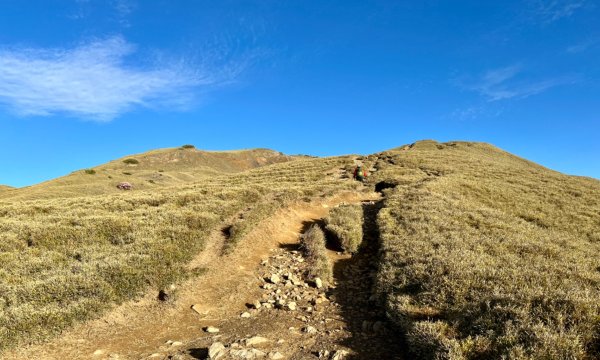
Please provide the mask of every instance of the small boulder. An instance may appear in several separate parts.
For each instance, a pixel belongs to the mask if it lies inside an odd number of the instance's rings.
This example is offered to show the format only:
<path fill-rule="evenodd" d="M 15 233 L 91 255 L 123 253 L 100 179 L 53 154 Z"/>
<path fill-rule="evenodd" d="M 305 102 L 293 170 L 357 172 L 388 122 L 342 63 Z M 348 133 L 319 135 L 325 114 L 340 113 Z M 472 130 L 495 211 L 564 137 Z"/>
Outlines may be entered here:
<path fill-rule="evenodd" d="M 255 336 L 245 340 L 245 345 L 249 347 L 251 346 L 255 346 L 264 344 L 270 342 L 270 340 L 264 337 L 259 336 Z"/>
<path fill-rule="evenodd" d="M 338 350 L 334 352 L 332 358 L 331 356 L 331 360 L 341 360 L 345 359 L 348 354 L 349 354 L 348 351 L 342 350 Z"/>
<path fill-rule="evenodd" d="M 209 326 L 204 328 L 204 331 L 208 333 L 218 333 L 220 330 L 218 328 L 211 326 Z"/>
<path fill-rule="evenodd" d="M 209 347 L 208 351 L 209 359 L 214 360 L 218 359 L 223 358 L 226 354 L 225 346 L 221 343 L 219 342 L 215 342 Z"/>
<path fill-rule="evenodd" d="M 316 288 L 319 289 L 321 289 L 323 286 L 322 280 L 318 277 L 314 279 L 314 283 Z"/>

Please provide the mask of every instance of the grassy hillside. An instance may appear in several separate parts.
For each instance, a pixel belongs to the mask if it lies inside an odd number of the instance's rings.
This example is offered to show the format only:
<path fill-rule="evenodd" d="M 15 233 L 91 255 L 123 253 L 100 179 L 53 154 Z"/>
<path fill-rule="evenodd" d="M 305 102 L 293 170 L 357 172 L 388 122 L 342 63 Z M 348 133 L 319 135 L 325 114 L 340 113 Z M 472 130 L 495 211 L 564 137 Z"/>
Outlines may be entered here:
<path fill-rule="evenodd" d="M 131 182 L 136 190 L 148 190 L 170 186 L 177 186 L 198 181 L 204 178 L 211 177 L 224 173 L 233 173 L 247 170 L 262 166 L 289 161 L 293 158 L 272 150 L 258 149 L 235 151 L 212 152 L 198 150 L 189 145 L 185 147 L 155 150 L 146 153 L 128 156 L 99 166 L 74 172 L 66 176 L 36 185 L 9 192 L 3 192 L 0 188 L 0 199 L 24 200 L 45 198 L 68 197 L 91 195 L 113 194 L 120 192 L 115 186 L 121 182 Z"/>
<path fill-rule="evenodd" d="M 483 143 L 424 141 L 363 158 L 366 167 L 375 170 L 368 181 L 371 186 L 384 183 L 385 201 L 378 217 L 381 247 L 376 289 L 391 319 L 404 329 L 409 347 L 417 359 L 600 359 L 600 181 L 560 174 Z M 298 157 L 291 159 L 269 150 L 211 153 L 188 148 L 160 150 L 116 160 L 110 163 L 29 188 L 0 192 L 0 348 L 43 339 L 77 322 L 92 318 L 124 300 L 134 298 L 149 290 L 156 291 L 178 280 L 202 271 L 188 268 L 187 263 L 201 250 L 209 232 L 227 227 L 229 236 L 224 252 L 230 251 L 258 222 L 293 201 L 303 201 L 349 189 L 359 189 L 363 186 L 346 178 L 354 166 L 352 157 L 320 158 Z M 115 183 L 132 179 L 136 190 L 127 192 L 116 190 Z M 350 228 L 355 224 L 344 220 L 335 222 Z"/>
<path fill-rule="evenodd" d="M 384 295 L 388 313 L 407 333 L 407 340 L 416 357 L 428 359 L 600 359 L 600 182 L 592 179 L 568 176 L 549 170 L 485 144 L 456 142 L 443 144 L 426 141 L 385 152 L 372 158 L 378 171 L 372 182 L 384 180 L 397 187 L 386 191 L 388 196 L 378 219 L 382 244 L 382 256 L 378 278 L 378 290 Z"/>
<path fill-rule="evenodd" d="M 170 283 L 202 270 L 186 268 L 186 264 L 202 249 L 209 233 L 226 225 L 235 226 L 238 235 L 232 234 L 229 247 L 234 246 L 238 238 L 259 221 L 288 203 L 323 196 L 354 187 L 355 183 L 340 180 L 332 175 L 351 159 L 341 157 L 325 159 L 304 159 L 266 166 L 243 172 L 207 177 L 195 183 L 97 196 L 64 197 L 32 200 L 0 200 L 0 349 L 46 338 L 73 324 L 96 316 L 117 303 L 138 296 L 148 290 L 157 291 Z M 121 165 L 118 161 L 99 168 L 99 172 Z M 236 163 L 238 167 L 255 166 L 250 162 Z M 139 170 L 148 159 L 141 157 Z M 48 186 L 49 191 L 56 191 L 54 187 Z M 43 188 L 30 189 L 40 192 Z"/>

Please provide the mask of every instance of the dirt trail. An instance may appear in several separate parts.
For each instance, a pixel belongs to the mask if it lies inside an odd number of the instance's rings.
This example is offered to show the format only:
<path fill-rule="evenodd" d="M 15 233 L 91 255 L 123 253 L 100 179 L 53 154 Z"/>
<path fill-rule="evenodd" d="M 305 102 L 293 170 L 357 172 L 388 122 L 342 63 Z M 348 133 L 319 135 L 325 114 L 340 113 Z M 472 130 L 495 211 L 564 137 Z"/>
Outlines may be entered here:
<path fill-rule="evenodd" d="M 167 304 L 156 301 L 156 294 L 149 294 L 140 300 L 128 302 L 99 319 L 77 326 L 51 342 L 5 353 L 2 359 L 140 359 L 170 353 L 168 347 L 190 344 L 208 335 L 201 330 L 208 325 L 221 326 L 229 320 L 239 320 L 239 314 L 247 309 L 245 305 L 261 297 L 261 290 L 257 285 L 257 272 L 262 260 L 269 258 L 275 249 L 297 244 L 300 232 L 305 224 L 325 216 L 329 208 L 344 202 L 357 202 L 377 199 L 378 194 L 351 192 L 309 203 L 302 203 L 280 211 L 276 215 L 261 223 L 241 241 L 231 254 L 221 257 L 223 235 L 219 229 L 211 235 L 206 249 L 191 263 L 196 266 L 207 266 L 207 272 L 199 277 L 180 284 L 175 303 Z M 250 333 L 256 328 L 253 323 L 238 328 L 235 332 L 246 331 Z M 204 353 L 195 355 L 191 350 L 186 353 L 189 358 L 203 358 Z M 190 309 L 195 303 L 202 314 Z M 176 345 L 165 344 L 169 341 L 177 341 Z M 275 323 L 269 323 L 273 329 L 278 329 Z M 164 358 L 176 358 L 166 354 Z"/>

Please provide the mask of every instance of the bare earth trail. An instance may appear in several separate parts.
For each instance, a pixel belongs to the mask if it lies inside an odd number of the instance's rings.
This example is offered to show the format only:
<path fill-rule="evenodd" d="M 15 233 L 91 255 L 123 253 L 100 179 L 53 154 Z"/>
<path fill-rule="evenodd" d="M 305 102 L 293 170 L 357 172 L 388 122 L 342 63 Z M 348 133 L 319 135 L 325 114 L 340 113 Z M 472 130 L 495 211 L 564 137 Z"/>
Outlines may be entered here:
<path fill-rule="evenodd" d="M 259 270 L 275 253 L 279 256 L 294 256 L 288 249 L 297 246 L 302 229 L 308 223 L 317 221 L 327 215 L 328 209 L 342 203 L 354 203 L 378 199 L 379 194 L 372 193 L 346 192 L 330 198 L 317 200 L 310 203 L 301 203 L 280 211 L 274 216 L 262 222 L 239 243 L 231 254 L 221 255 L 224 237 L 220 230 L 210 235 L 206 249 L 189 265 L 195 267 L 207 267 L 206 273 L 179 285 L 175 301 L 169 305 L 156 300 L 156 293 L 150 294 L 139 300 L 125 303 L 101 318 L 75 327 L 54 340 L 47 343 L 5 353 L 2 359 L 142 359 L 146 358 L 183 359 L 206 358 L 208 345 L 226 335 L 229 327 L 229 337 L 254 336 L 258 330 L 262 331 L 261 336 L 281 334 L 282 329 L 289 333 L 289 322 L 297 321 L 292 314 L 282 313 L 284 317 L 280 319 L 265 319 L 261 325 L 261 316 L 251 319 L 240 319 L 240 314 L 248 309 L 246 305 L 260 299 L 262 290 L 258 285 Z M 285 359 L 319 358 L 306 350 L 306 345 L 280 338 L 280 343 L 287 342 Z M 340 259 L 334 267 L 339 276 L 344 277 L 344 271 L 360 271 L 342 263 L 349 262 L 349 258 L 331 253 Z M 220 335 L 206 334 L 202 329 L 208 326 L 220 327 Z M 209 344 L 204 347 L 192 348 L 192 344 L 201 345 Z M 357 324 L 348 324 L 349 329 L 355 328 Z M 299 347 L 294 356 L 292 347 Z M 373 324 L 362 324 L 368 328 Z M 192 310 L 193 304 L 197 311 Z"/>

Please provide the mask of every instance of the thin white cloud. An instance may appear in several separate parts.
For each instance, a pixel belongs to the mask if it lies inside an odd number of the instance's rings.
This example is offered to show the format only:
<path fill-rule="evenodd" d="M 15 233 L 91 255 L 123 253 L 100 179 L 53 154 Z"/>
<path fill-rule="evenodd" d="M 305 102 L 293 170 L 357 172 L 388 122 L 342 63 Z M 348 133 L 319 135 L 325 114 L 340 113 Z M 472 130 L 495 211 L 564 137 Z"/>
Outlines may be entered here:
<path fill-rule="evenodd" d="M 600 43 L 600 39 L 596 38 L 581 42 L 577 44 L 567 47 L 566 51 L 571 54 L 576 54 L 584 52 L 594 47 L 599 43 Z"/>
<path fill-rule="evenodd" d="M 192 66 L 183 61 L 176 64 L 164 61 L 151 67 L 128 66 L 125 60 L 135 52 L 135 47 L 120 37 L 113 37 L 105 40 L 96 41 L 70 49 L 8 49 L 0 50 L 0 102 L 16 113 L 25 116 L 31 115 L 46 116 L 61 113 L 77 117 L 105 121 L 113 119 L 124 113 L 139 107 L 154 108 L 173 107 L 184 108 L 192 104 L 195 91 L 205 90 L 231 80 L 239 71 L 235 68 L 227 68 L 219 69 L 195 64 Z"/>
<path fill-rule="evenodd" d="M 535 16 L 545 23 L 551 23 L 561 19 L 570 17 L 586 5 L 586 0 L 534 0 L 532 3 Z"/>
<path fill-rule="evenodd" d="M 517 98 L 526 98 L 530 96 L 538 94 L 555 87 L 574 83 L 578 80 L 572 76 L 565 76 L 542 79 L 532 79 L 525 76 L 522 65 L 513 65 L 511 66 L 495 69 L 488 71 L 478 78 L 472 80 L 462 81 L 458 82 L 461 87 L 477 92 L 483 96 L 489 101 L 496 101 Z"/>

